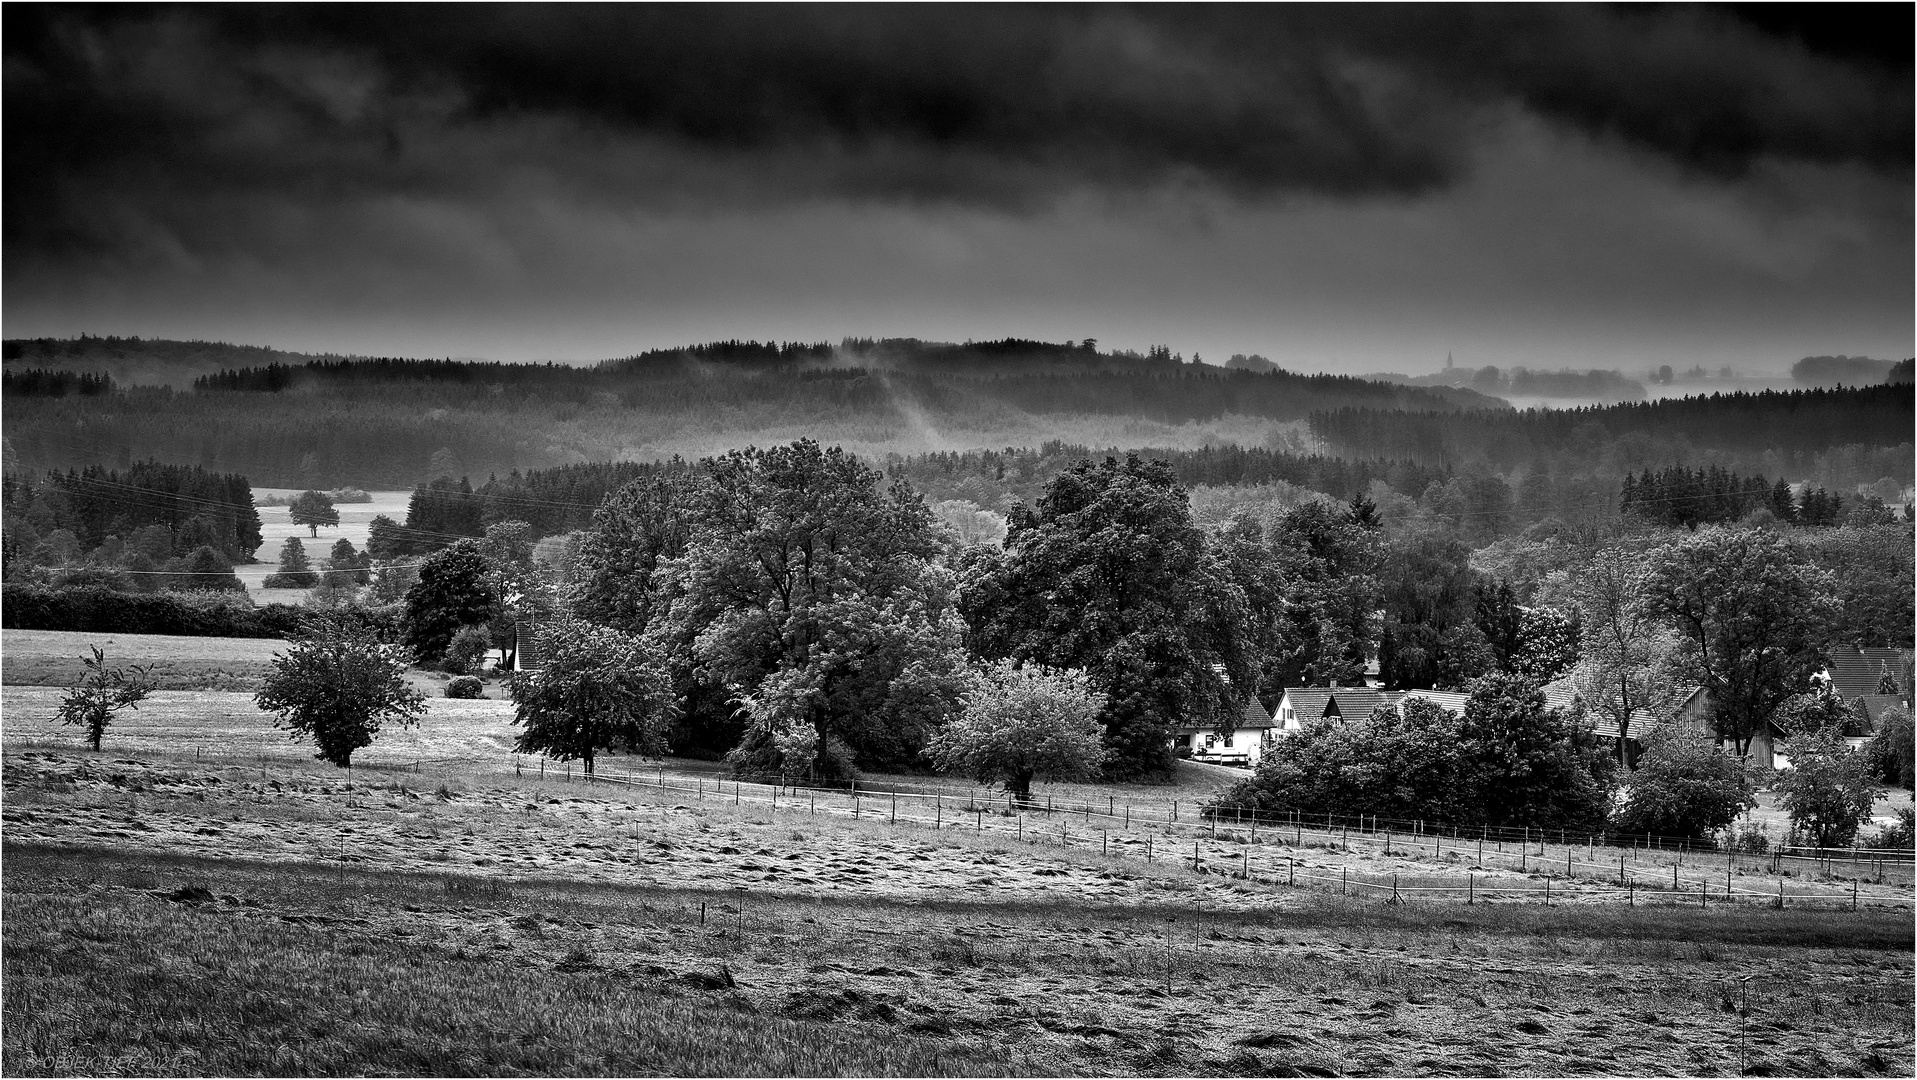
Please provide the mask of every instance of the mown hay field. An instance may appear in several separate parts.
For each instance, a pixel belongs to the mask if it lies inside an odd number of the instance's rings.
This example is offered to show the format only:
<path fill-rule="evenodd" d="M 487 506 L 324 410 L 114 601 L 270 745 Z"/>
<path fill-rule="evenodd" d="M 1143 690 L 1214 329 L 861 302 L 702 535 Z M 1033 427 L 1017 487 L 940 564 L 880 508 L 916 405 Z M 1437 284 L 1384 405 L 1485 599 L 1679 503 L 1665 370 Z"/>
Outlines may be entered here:
<path fill-rule="evenodd" d="M 285 640 L 6 629 L 0 631 L 0 681 L 11 686 L 67 686 L 78 682 L 85 672 L 84 661 L 96 646 L 104 650 L 110 666 L 123 667 L 132 664 L 151 667 L 156 683 L 165 689 L 232 691 L 254 689 L 269 670 L 273 655 L 289 647 Z"/>
<path fill-rule="evenodd" d="M 1023 1074 L 1294 1075 L 1911 1074 L 1912 941 L 1909 912 L 1377 903 L 1194 872 L 1179 862 L 1107 859 L 1096 849 L 741 805 L 618 786 L 426 776 L 31 751 L 5 757 L 5 1070 L 17 1073 L 173 1072 Z"/>

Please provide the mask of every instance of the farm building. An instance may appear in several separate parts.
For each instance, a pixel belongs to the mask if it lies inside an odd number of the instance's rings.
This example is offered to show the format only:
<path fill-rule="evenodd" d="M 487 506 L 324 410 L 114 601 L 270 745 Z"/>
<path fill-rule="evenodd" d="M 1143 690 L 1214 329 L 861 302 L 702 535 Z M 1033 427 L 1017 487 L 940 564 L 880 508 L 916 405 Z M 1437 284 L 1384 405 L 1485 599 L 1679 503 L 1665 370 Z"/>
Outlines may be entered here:
<path fill-rule="evenodd" d="M 1255 697 L 1247 702 L 1235 727 L 1227 731 L 1198 727 L 1176 728 L 1172 734 L 1174 751 L 1188 749 L 1193 760 L 1248 768 L 1256 766 L 1264 749 L 1273 739 L 1274 721 Z"/>

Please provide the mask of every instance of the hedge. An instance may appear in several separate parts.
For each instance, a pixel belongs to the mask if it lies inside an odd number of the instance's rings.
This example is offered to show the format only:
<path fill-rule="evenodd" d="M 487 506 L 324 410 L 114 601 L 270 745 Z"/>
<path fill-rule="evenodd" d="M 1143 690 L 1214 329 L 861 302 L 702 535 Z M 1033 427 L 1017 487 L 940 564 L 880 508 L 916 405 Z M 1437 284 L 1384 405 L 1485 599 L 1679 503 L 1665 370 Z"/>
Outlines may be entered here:
<path fill-rule="evenodd" d="M 128 593 L 94 587 L 58 588 L 18 584 L 0 585 L 0 627 L 11 629 L 256 638 L 288 638 L 296 632 L 306 609 L 293 605 L 275 603 L 254 607 L 246 599 L 229 596 L 195 596 L 170 593 Z M 384 641 L 397 636 L 399 611 L 396 607 L 345 611 Z"/>

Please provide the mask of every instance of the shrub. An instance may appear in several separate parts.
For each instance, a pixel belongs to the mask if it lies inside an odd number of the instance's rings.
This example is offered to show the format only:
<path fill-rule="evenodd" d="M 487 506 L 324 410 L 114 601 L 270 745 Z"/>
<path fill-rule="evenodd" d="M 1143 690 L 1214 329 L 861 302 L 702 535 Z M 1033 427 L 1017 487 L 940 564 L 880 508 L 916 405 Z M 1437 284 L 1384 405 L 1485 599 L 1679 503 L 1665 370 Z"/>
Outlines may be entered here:
<path fill-rule="evenodd" d="M 755 724 L 734 749 L 726 753 L 723 759 L 735 776 L 748 778 L 778 776 L 815 781 L 852 781 L 863 776 L 856 766 L 855 753 L 847 743 L 835 735 L 827 735 L 821 743 L 816 737 L 816 729 L 808 725 L 798 734 L 776 734 L 766 727 Z"/>
<path fill-rule="evenodd" d="M 138 707 L 138 703 L 149 696 L 155 685 L 148 667 L 134 666 L 124 669 L 107 667 L 103 650 L 97 646 L 91 646 L 92 658 L 83 658 L 86 672 L 80 683 L 69 688 L 58 710 L 58 715 L 64 724 L 85 726 L 89 744 L 94 751 L 99 751 L 105 729 L 122 709 Z"/>
<path fill-rule="evenodd" d="M 1910 710 L 1900 704 L 1887 709 L 1883 714 L 1880 728 L 1866 748 L 1877 779 L 1882 783 L 1909 790 L 1913 787 L 1913 773 L 1917 769 L 1917 748 L 1913 743 L 1913 722 Z"/>
<path fill-rule="evenodd" d="M 1911 849 L 1917 840 L 1917 812 L 1910 808 L 1901 808 L 1896 811 L 1898 821 L 1882 828 L 1872 836 L 1865 840 L 1863 846 L 1874 849 Z"/>
<path fill-rule="evenodd" d="M 1743 810 L 1756 806 L 1755 788 L 1742 759 L 1714 745 L 1713 741 L 1699 734 L 1662 727 L 1648 736 L 1635 774 L 1630 777 L 1622 802 L 1612 816 L 1612 827 L 1618 831 L 1701 839 L 1729 826 Z"/>
<path fill-rule="evenodd" d="M 1747 823 L 1736 828 L 1731 837 L 1730 846 L 1733 851 L 1746 854 L 1759 855 L 1767 854 L 1770 850 L 1771 843 L 1767 827 L 1753 823 Z"/>
<path fill-rule="evenodd" d="M 0 625 L 6 628 L 104 633 L 127 633 L 266 638 L 293 638 L 305 613 L 299 606 L 274 603 L 256 607 L 244 592 L 196 591 L 151 593 L 129 593 L 97 588 L 58 589 L 10 582 L 0 589 Z M 393 606 L 357 608 L 340 614 L 382 641 L 392 641 L 398 633 L 399 608 Z"/>
<path fill-rule="evenodd" d="M 444 692 L 445 698 L 458 699 L 479 699 L 484 697 L 482 680 L 475 676 L 466 675 L 454 678 L 447 683 Z"/>
<path fill-rule="evenodd" d="M 466 626 L 458 630 L 453 636 L 447 648 L 441 665 L 442 669 L 452 674 L 461 675 L 474 671 L 480 667 L 490 646 L 490 634 L 485 626 Z"/>
<path fill-rule="evenodd" d="M 1520 677 L 1496 674 L 1478 680 L 1462 717 L 1416 697 L 1399 708 L 1382 707 L 1360 722 L 1317 722 L 1271 746 L 1253 776 L 1228 788 L 1206 808 L 1209 814 L 1224 809 L 1382 815 L 1439 824 L 1530 825 L 1585 830 L 1601 822 L 1607 797 L 1605 756 L 1596 751 L 1577 722 L 1547 708 L 1534 683 Z"/>

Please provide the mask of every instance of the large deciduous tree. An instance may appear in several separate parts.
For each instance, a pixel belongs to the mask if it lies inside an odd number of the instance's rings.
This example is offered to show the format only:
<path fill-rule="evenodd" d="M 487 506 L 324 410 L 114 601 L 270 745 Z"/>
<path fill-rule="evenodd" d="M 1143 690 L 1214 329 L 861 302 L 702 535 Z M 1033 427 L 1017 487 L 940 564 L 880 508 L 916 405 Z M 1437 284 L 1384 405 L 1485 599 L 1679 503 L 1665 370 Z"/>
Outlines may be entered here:
<path fill-rule="evenodd" d="M 999 783 L 1020 803 L 1029 802 L 1033 780 L 1078 780 L 1097 774 L 1104 754 L 1099 716 L 1103 701 L 1084 672 L 1016 665 L 1003 659 L 983 667 L 964 696 L 962 712 L 930 738 L 925 752 L 941 772 L 960 772 L 986 784 Z"/>
<path fill-rule="evenodd" d="M 1853 844 L 1860 826 L 1871 819 L 1875 801 L 1882 791 L 1871 754 L 1849 748 L 1843 734 L 1841 701 L 1835 710 L 1810 703 L 1803 714 L 1824 714 L 1818 725 L 1792 733 L 1789 743 L 1790 767 L 1777 782 L 1780 806 L 1789 816 L 1794 830 L 1810 845 L 1837 849 Z"/>
<path fill-rule="evenodd" d="M 411 727 L 426 711 L 423 696 L 405 683 L 406 658 L 403 648 L 378 643 L 364 628 L 337 617 L 321 617 L 308 621 L 288 651 L 276 656 L 255 702 L 260 709 L 278 714 L 275 725 L 291 729 L 294 738 L 311 737 L 319 746 L 318 758 L 349 769 L 353 752 L 370 744 L 387 720 Z"/>
<path fill-rule="evenodd" d="M 289 515 L 294 524 L 308 526 L 311 531 L 311 536 L 316 538 L 318 526 L 324 525 L 329 527 L 338 525 L 340 519 L 338 511 L 329 497 L 316 490 L 308 490 L 295 497 L 289 505 Z"/>
<path fill-rule="evenodd" d="M 693 683 L 721 690 L 726 698 L 755 704 L 758 738 L 814 729 L 820 748 L 836 739 L 849 747 L 862 767 L 903 766 L 916 761 L 924 734 L 943 722 L 955 706 L 962 657 L 949 576 L 934 564 L 941 549 L 930 512 L 916 492 L 902 483 L 881 487 L 882 476 L 844 451 L 803 440 L 788 445 L 734 452 L 706 463 L 705 478 L 687 493 L 692 529 L 682 554 L 657 565 L 650 598 L 605 596 L 610 609 L 634 618 L 651 608 L 649 634 Z"/>
<path fill-rule="evenodd" d="M 1652 557 L 1652 571 L 1645 583 L 1645 603 L 1679 634 L 1684 644 L 1679 661 L 1692 682 L 1705 688 L 1710 698 L 1710 715 L 1719 738 L 1732 744 L 1739 755 L 1747 754 L 1752 739 L 1766 728 L 1786 699 L 1809 690 L 1811 677 L 1823 667 L 1825 633 L 1835 613 L 1830 575 L 1799 560 L 1789 544 L 1769 531 L 1710 527 L 1661 547 Z"/>
<path fill-rule="evenodd" d="M 1678 638 L 1659 619 L 1648 599 L 1653 568 L 1644 554 L 1613 546 L 1599 551 L 1569 579 L 1568 589 L 1580 615 L 1581 653 L 1571 678 L 1589 709 L 1613 724 L 1619 732 L 1617 751 L 1619 764 L 1629 764 L 1628 740 L 1633 717 L 1641 711 L 1656 717 L 1669 717 L 1689 691 L 1677 663 Z"/>
<path fill-rule="evenodd" d="M 542 753 L 559 760 L 582 759 L 587 772 L 592 774 L 597 753 L 616 748 L 654 756 L 665 751 L 673 706 L 669 679 L 637 637 L 603 626 L 565 617 L 542 629 L 542 657 L 540 669 L 515 675 L 511 685 L 516 724 L 523 728 L 515 747 L 522 753 Z"/>
<path fill-rule="evenodd" d="M 1536 682 L 1523 676 L 1492 672 L 1473 682 L 1461 720 L 1460 745 L 1478 781 L 1478 801 L 1490 822 L 1582 829 L 1598 827 L 1605 817 L 1610 775 L 1607 760 L 1598 754 L 1588 726 L 1579 715 L 1568 715 L 1549 707 Z"/>
<path fill-rule="evenodd" d="M 1390 539 L 1385 551 L 1381 573 L 1385 622 L 1379 651 L 1381 676 L 1387 687 L 1397 689 L 1428 688 L 1459 689 L 1494 665 L 1494 658 L 1476 622 L 1476 577 L 1469 565 L 1469 550 L 1447 526 L 1429 523 L 1405 529 Z"/>
<path fill-rule="evenodd" d="M 965 584 L 960 604 L 975 652 L 986 658 L 1086 670 L 1101 694 L 1109 776 L 1165 775 L 1173 766 L 1168 733 L 1179 725 L 1217 727 L 1231 724 L 1257 679 L 1243 644 L 1244 594 L 1207 550 L 1203 534 L 1192 522 L 1187 496 L 1167 464 L 1132 457 L 1081 463 L 1053 480 L 1033 509 L 1016 508 L 1010 516 L 1003 553 L 976 552 L 967 565 L 974 577 Z"/>
<path fill-rule="evenodd" d="M 405 594 L 405 641 L 414 651 L 419 664 L 437 663 L 445 654 L 455 634 L 463 627 L 487 624 L 494 616 L 498 598 L 491 588 L 492 568 L 477 540 L 462 540 L 425 559 L 419 566 L 417 579 Z"/>
<path fill-rule="evenodd" d="M 1277 686 L 1362 686 L 1365 667 L 1379 640 L 1381 534 L 1375 509 L 1368 499 L 1358 499 L 1343 513 L 1319 501 L 1309 501 L 1289 510 L 1274 523 L 1269 540 L 1283 587 L 1285 609 Z"/>

